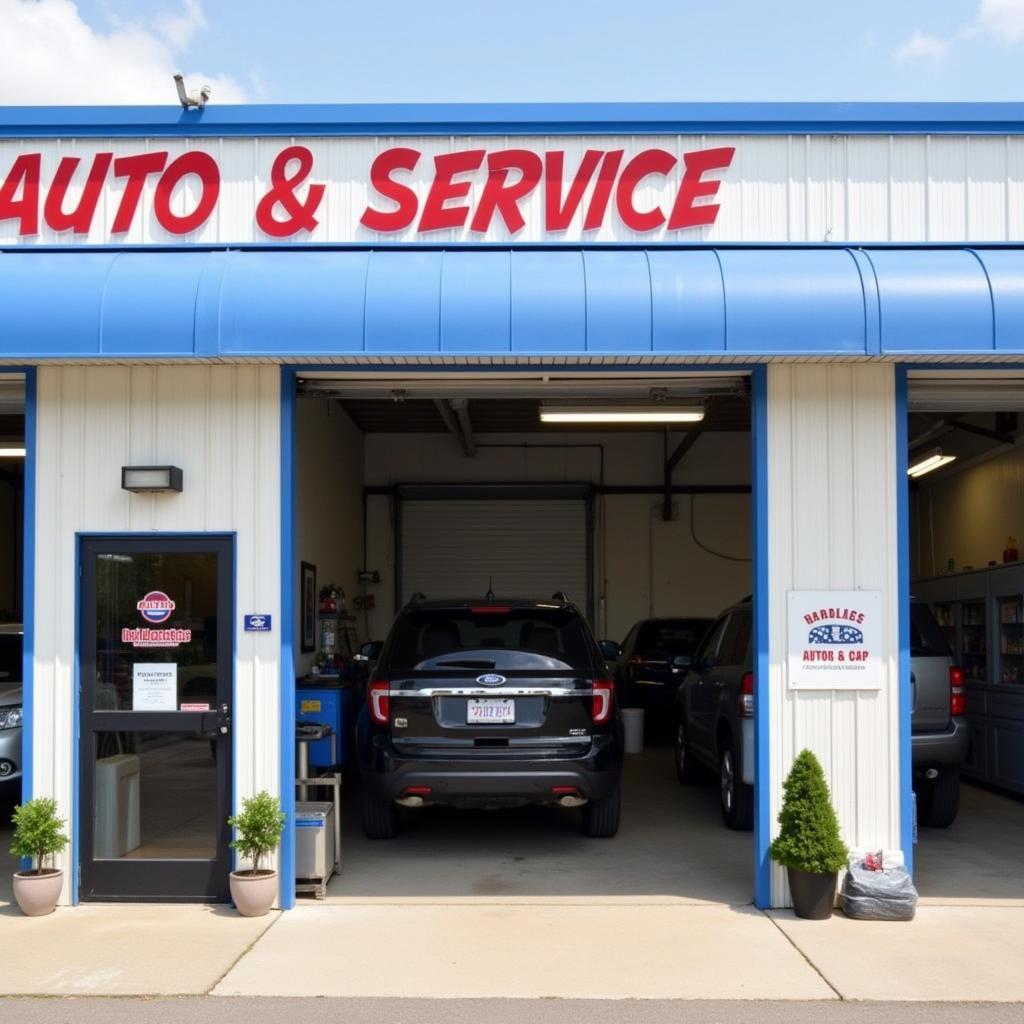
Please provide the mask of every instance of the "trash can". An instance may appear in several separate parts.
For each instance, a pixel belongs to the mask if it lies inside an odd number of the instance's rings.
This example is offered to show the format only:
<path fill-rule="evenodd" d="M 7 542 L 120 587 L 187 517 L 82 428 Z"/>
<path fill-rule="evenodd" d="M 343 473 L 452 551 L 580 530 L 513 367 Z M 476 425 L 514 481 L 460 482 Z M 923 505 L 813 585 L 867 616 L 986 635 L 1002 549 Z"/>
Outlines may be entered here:
<path fill-rule="evenodd" d="M 624 748 L 626 753 L 643 753 L 644 739 L 644 708 L 623 708 L 622 713 L 624 732 Z"/>
<path fill-rule="evenodd" d="M 333 804 L 328 802 L 296 802 L 295 811 L 296 836 L 295 841 L 295 870 L 297 879 L 328 879 L 333 871 L 335 861 Z"/>

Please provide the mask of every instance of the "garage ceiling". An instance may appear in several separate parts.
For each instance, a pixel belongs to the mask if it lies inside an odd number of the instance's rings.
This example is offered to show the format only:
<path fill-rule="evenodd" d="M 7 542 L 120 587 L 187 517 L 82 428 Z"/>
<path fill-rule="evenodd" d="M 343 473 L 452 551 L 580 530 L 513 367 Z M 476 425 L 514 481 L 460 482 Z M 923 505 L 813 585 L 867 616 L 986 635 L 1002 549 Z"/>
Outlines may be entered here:
<path fill-rule="evenodd" d="M 407 398 L 401 401 L 390 399 L 351 399 L 339 400 L 342 406 L 363 433 L 443 433 L 448 430 L 433 399 Z M 618 429 L 607 425 L 541 425 L 539 418 L 540 399 L 468 399 L 468 413 L 474 432 L 482 434 L 568 431 L 573 432 L 597 431 L 606 432 Z M 749 401 L 745 398 L 731 396 L 716 398 L 710 402 L 703 425 L 703 430 L 748 432 L 750 428 Z M 644 430 L 663 432 L 662 425 L 631 425 L 627 428 L 630 432 Z"/>
<path fill-rule="evenodd" d="M 749 378 L 736 374 L 592 373 L 582 376 L 575 372 L 547 372 L 541 373 L 507 374 L 498 378 L 472 374 L 450 377 L 405 375 L 371 376 L 365 374 L 351 377 L 312 373 L 303 376 L 299 383 L 299 393 L 338 401 L 363 433 L 443 433 L 450 429 L 443 414 L 464 402 L 473 434 L 573 431 L 614 431 L 607 424 L 558 426 L 540 423 L 539 411 L 542 401 L 656 405 L 660 401 L 702 401 L 706 411 L 702 430 L 747 432 L 750 428 Z M 664 431 L 663 425 L 629 425 L 628 430 Z"/>

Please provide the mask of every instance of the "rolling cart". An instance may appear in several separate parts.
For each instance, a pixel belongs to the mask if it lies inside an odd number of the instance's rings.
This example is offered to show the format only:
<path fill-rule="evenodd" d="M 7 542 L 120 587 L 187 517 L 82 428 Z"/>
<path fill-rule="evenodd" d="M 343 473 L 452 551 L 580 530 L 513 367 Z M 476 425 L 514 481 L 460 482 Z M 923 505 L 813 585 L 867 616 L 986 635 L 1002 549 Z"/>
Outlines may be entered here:
<path fill-rule="evenodd" d="M 342 777 L 340 772 L 316 776 L 310 776 L 309 757 L 310 744 L 329 738 L 336 739 L 330 726 L 314 723 L 299 723 L 296 728 L 297 759 L 296 848 L 296 893 L 314 893 L 315 899 L 325 899 L 328 882 L 334 873 L 340 873 L 340 790 Z M 307 800 L 310 788 L 331 789 L 330 801 L 316 802 Z"/>

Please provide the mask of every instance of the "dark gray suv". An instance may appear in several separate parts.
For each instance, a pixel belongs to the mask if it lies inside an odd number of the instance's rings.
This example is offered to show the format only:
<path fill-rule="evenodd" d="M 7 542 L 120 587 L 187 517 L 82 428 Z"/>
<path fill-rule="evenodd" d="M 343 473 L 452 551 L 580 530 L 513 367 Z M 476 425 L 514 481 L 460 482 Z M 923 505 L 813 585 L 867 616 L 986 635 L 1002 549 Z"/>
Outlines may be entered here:
<path fill-rule="evenodd" d="M 683 677 L 676 695 L 676 722 L 675 759 L 678 778 L 686 784 L 698 780 L 703 766 L 717 772 L 723 820 L 732 829 L 751 829 L 753 822 L 754 743 L 753 607 L 750 598 L 726 610 L 713 624 L 692 659 L 683 656 L 673 659 L 673 670 Z M 947 828 L 956 818 L 959 806 L 959 771 L 969 749 L 969 728 L 964 715 L 963 673 L 954 664 L 948 645 L 927 604 L 912 599 L 910 609 L 910 639 L 912 710 L 912 759 L 920 825 Z"/>

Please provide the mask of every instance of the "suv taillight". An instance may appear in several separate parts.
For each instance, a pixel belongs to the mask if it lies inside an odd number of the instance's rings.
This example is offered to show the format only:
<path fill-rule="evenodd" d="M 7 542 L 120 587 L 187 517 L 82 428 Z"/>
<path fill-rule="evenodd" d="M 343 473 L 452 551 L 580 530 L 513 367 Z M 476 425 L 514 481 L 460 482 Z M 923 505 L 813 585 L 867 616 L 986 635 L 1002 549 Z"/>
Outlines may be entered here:
<path fill-rule="evenodd" d="M 950 685 L 950 716 L 960 716 L 964 714 L 966 709 L 966 701 L 964 687 L 964 677 L 962 669 L 958 667 L 950 667 L 949 671 Z"/>
<path fill-rule="evenodd" d="M 753 717 L 754 711 L 754 676 L 752 672 L 747 672 L 742 677 L 739 696 L 737 702 L 737 711 L 743 717 Z"/>
<path fill-rule="evenodd" d="M 389 722 L 389 682 L 385 680 L 375 680 L 369 683 L 367 694 L 367 699 L 370 716 L 375 723 L 385 725 Z"/>
<path fill-rule="evenodd" d="M 601 724 L 607 722 L 611 715 L 613 700 L 613 682 L 608 679 L 601 679 L 593 681 L 592 720 L 594 724 Z"/>

